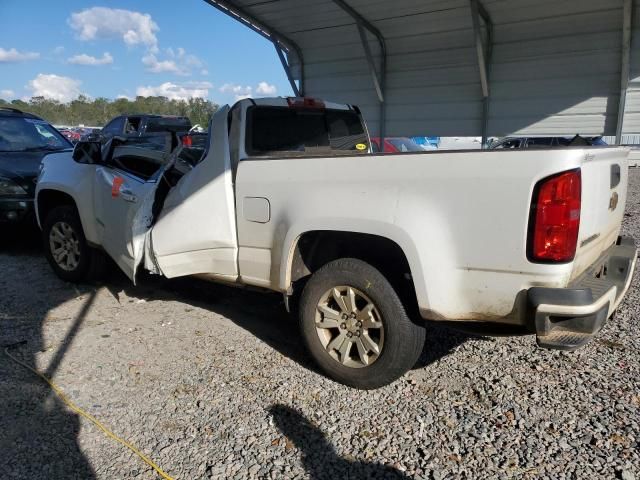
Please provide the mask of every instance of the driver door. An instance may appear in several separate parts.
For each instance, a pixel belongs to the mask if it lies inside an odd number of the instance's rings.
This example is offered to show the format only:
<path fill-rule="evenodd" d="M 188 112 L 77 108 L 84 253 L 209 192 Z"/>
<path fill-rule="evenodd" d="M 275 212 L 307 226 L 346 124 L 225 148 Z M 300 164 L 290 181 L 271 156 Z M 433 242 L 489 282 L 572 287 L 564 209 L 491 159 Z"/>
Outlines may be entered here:
<path fill-rule="evenodd" d="M 156 184 L 155 180 L 146 181 L 120 169 L 108 166 L 100 166 L 95 169 L 94 192 L 94 209 L 102 246 L 129 278 L 135 282 L 136 269 L 142 257 L 144 245 L 144 237 L 149 225 L 153 200 Z"/>

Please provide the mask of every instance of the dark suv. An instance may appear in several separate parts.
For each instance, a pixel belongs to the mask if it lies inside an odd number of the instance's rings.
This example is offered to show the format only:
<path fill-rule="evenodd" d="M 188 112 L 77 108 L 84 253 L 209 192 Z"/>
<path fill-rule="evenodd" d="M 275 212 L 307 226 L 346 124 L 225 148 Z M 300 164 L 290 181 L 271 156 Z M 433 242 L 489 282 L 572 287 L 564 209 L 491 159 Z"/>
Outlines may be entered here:
<path fill-rule="evenodd" d="M 169 152 L 173 151 L 180 144 L 180 138 L 188 133 L 192 127 L 189 117 L 146 114 L 137 114 L 135 115 L 122 115 L 115 117 L 110 121 L 100 131 L 83 136 L 81 140 L 86 141 L 99 141 L 104 144 L 116 136 L 119 140 L 119 144 L 125 142 L 130 145 L 135 145 L 140 147 Z"/>
<path fill-rule="evenodd" d="M 163 133 L 177 134 L 178 137 L 189 132 L 192 126 L 189 118 L 181 116 L 149 115 L 123 115 L 113 118 L 100 132 L 101 140 L 106 141 L 115 136 L 129 138 L 149 138 L 152 142 L 154 138 L 162 138 Z M 96 138 L 92 134 L 89 139 Z"/>
<path fill-rule="evenodd" d="M 36 182 L 41 161 L 46 154 L 73 149 L 72 144 L 50 124 L 37 116 L 12 108 L 0 107 L 0 223 L 17 223 L 33 217 L 33 202 Z"/>

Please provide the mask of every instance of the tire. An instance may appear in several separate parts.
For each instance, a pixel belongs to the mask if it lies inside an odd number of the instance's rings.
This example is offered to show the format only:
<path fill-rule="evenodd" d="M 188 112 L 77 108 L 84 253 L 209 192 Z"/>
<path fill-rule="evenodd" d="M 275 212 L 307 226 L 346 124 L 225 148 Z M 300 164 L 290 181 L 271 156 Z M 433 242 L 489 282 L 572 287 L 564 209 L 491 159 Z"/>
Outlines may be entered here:
<path fill-rule="evenodd" d="M 330 262 L 313 274 L 304 289 L 301 297 L 299 318 L 301 333 L 308 350 L 322 371 L 331 378 L 343 384 L 360 389 L 375 389 L 393 382 L 414 366 L 422 351 L 425 340 L 425 327 L 411 322 L 399 297 L 389 282 L 377 269 L 359 259 L 345 258 Z M 344 343 L 345 339 L 352 345 L 347 348 Z M 339 325 L 334 326 L 337 312 Z M 336 290 L 342 300 L 337 300 Z M 348 311 L 353 312 L 345 319 Z M 377 351 L 371 345 L 376 345 Z"/>
<path fill-rule="evenodd" d="M 80 220 L 75 207 L 68 205 L 53 208 L 44 220 L 42 233 L 43 237 L 43 244 L 46 258 L 57 276 L 66 281 L 77 283 L 95 279 L 101 276 L 104 271 L 106 261 L 103 252 L 88 246 Z M 66 253 L 60 254 L 60 247 L 64 248 Z"/>

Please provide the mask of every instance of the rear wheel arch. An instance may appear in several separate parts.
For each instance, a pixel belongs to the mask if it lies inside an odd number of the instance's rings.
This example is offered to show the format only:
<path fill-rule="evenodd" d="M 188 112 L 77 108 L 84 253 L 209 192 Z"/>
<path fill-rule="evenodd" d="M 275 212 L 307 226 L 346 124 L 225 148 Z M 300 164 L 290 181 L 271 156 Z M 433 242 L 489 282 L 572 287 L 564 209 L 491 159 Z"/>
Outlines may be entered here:
<path fill-rule="evenodd" d="M 330 230 L 311 230 L 300 234 L 292 244 L 287 260 L 286 281 L 287 290 L 295 296 L 299 293 L 306 282 L 312 274 L 330 262 L 343 258 L 353 258 L 364 261 L 378 270 L 386 277 L 398 294 L 411 315 L 418 313 L 418 304 L 413 274 L 407 255 L 401 246 L 395 241 L 387 237 L 374 234 L 350 231 Z"/>

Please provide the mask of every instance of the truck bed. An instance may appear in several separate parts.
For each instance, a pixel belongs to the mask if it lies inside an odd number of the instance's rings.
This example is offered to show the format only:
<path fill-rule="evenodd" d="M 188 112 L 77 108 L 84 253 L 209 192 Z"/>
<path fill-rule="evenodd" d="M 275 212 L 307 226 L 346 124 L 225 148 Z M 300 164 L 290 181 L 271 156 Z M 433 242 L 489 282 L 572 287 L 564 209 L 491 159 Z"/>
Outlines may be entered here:
<path fill-rule="evenodd" d="M 587 269 L 618 237 L 626 196 L 628 149 L 612 148 L 575 148 L 521 151 L 452 151 L 342 157 L 256 158 L 240 162 L 236 178 L 236 198 L 238 213 L 239 267 L 246 282 L 283 290 L 289 281 L 279 251 L 288 252 L 301 234 L 310 229 L 351 231 L 381 235 L 391 239 L 403 249 L 409 262 L 421 312 L 426 318 L 453 320 L 489 320 L 522 324 L 522 292 L 533 286 L 565 287 Z M 555 173 L 581 168 L 583 182 L 581 223 L 576 256 L 572 262 L 560 264 L 533 263 L 527 259 L 526 248 L 533 190 L 537 182 Z M 244 198 L 269 198 L 272 219 L 266 223 L 257 223 L 247 219 L 243 208 Z M 612 165 L 618 165 L 620 177 L 612 190 Z M 608 208 L 613 191 L 617 196 L 617 205 L 612 211 Z"/>

